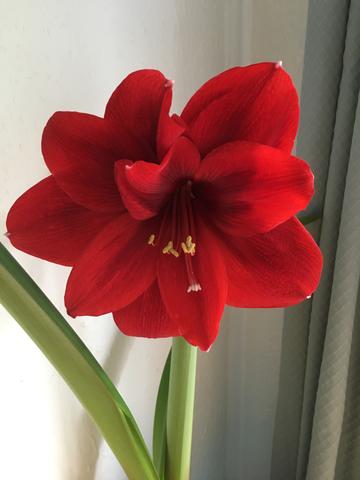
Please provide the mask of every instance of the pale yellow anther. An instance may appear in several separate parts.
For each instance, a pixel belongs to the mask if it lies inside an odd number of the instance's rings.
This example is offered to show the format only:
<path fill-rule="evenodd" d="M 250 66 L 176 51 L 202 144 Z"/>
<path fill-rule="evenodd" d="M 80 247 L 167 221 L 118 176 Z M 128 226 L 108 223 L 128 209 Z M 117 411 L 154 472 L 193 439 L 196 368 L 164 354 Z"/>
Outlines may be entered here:
<path fill-rule="evenodd" d="M 167 245 L 163 248 L 162 253 L 165 254 L 171 254 L 177 258 L 179 257 L 179 253 L 173 248 L 173 241 L 169 241 Z"/>
<path fill-rule="evenodd" d="M 167 245 L 163 248 L 162 253 L 165 254 L 169 253 L 170 251 L 173 247 L 173 242 L 171 241 L 169 241 Z"/>
<path fill-rule="evenodd" d="M 183 252 L 187 254 L 189 253 L 188 250 L 188 249 L 185 243 L 183 242 L 182 241 L 181 245 Z"/>
<path fill-rule="evenodd" d="M 148 240 L 148 245 L 150 245 L 155 246 L 155 234 L 151 234 Z"/>
<path fill-rule="evenodd" d="M 184 252 L 184 253 L 194 255 L 195 253 L 196 244 L 192 242 L 192 238 L 189 234 L 189 236 L 187 236 L 186 241 L 181 243 L 181 246 Z"/>

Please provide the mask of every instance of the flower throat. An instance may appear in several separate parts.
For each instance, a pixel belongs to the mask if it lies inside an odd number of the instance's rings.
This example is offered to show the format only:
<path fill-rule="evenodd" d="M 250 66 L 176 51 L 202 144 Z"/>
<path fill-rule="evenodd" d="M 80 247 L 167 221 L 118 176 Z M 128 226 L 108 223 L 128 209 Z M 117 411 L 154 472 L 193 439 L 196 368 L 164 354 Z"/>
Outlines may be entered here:
<path fill-rule="evenodd" d="M 166 255 L 172 255 L 177 259 L 184 253 L 186 271 L 189 283 L 187 290 L 188 293 L 202 291 L 201 284 L 197 281 L 192 264 L 192 257 L 196 254 L 195 231 L 192 201 L 194 197 L 192 190 L 192 181 L 188 180 L 185 184 L 181 185 L 177 190 L 165 208 L 159 233 L 157 239 L 155 234 L 151 234 L 148 240 L 148 244 L 152 246 L 157 246 L 157 241 L 163 244 L 162 253 Z M 166 235 L 165 232 L 170 232 L 170 238 L 165 240 L 164 244 L 162 241 Z"/>

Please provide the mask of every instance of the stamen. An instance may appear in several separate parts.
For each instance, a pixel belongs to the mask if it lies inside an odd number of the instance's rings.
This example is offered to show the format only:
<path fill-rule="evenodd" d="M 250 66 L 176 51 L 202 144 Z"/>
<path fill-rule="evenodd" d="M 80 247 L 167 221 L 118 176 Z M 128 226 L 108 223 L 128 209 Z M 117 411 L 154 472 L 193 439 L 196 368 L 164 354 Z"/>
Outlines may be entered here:
<path fill-rule="evenodd" d="M 151 234 L 148 240 L 148 245 L 150 245 L 155 246 L 155 234 Z"/>
<path fill-rule="evenodd" d="M 184 252 L 184 253 L 188 254 L 195 255 L 195 252 L 196 244 L 192 242 L 192 238 L 189 234 L 189 236 L 187 236 L 186 241 L 181 243 L 181 246 Z"/>
<path fill-rule="evenodd" d="M 177 258 L 179 257 L 179 253 L 173 248 L 173 241 L 169 241 L 167 245 L 163 248 L 162 253 L 165 254 L 171 254 Z"/>
<path fill-rule="evenodd" d="M 184 253 L 184 260 L 188 282 L 187 292 L 200 292 L 202 288 L 196 277 L 194 270 L 193 259 L 196 253 L 196 228 L 193 210 L 193 199 L 195 198 L 192 193 L 192 181 L 189 180 L 179 187 L 172 198 L 167 204 L 162 214 L 160 231 L 149 236 L 147 244 L 153 246 L 163 245 L 164 237 L 171 238 L 165 246 L 161 250 L 163 254 L 168 254 L 178 258 Z"/>
<path fill-rule="evenodd" d="M 163 248 L 162 253 L 165 254 L 169 253 L 169 252 L 173 247 L 173 242 L 171 241 L 169 241 L 167 245 Z"/>

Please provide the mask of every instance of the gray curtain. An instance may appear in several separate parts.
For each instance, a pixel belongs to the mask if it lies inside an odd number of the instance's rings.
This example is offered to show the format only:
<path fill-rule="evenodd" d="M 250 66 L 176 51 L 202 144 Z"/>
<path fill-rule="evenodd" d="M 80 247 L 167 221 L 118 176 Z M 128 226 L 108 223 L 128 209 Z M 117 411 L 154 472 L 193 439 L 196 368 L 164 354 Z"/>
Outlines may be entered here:
<path fill-rule="evenodd" d="M 287 310 L 283 336 L 279 394 L 274 436 L 272 466 L 272 480 L 360 480 L 360 294 L 359 290 L 360 268 L 360 105 L 358 101 L 360 80 L 360 0 L 310 0 L 306 41 L 303 86 L 301 103 L 302 111 L 297 154 L 311 163 L 316 179 L 316 194 L 308 213 L 322 211 L 322 220 L 312 227 L 324 255 L 324 269 L 320 286 L 312 300 Z"/>

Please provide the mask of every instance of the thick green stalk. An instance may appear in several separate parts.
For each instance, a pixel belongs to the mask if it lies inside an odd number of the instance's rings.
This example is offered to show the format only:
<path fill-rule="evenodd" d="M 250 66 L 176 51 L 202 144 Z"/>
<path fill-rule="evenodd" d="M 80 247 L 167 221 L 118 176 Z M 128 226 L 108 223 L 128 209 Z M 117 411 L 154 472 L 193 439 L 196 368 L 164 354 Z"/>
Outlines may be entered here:
<path fill-rule="evenodd" d="M 167 443 L 166 480 L 189 480 L 190 476 L 191 444 L 192 440 L 193 414 L 194 406 L 197 348 L 189 344 L 181 337 L 173 338 L 171 361 L 169 391 L 167 421 Z"/>
<path fill-rule="evenodd" d="M 4 247 L 0 243 L 0 301 L 42 351 L 67 383 L 94 421 L 121 464 L 130 480 L 158 480 L 158 476 L 147 449 L 136 423 L 124 401 L 106 374 L 91 353 L 51 302 Z"/>

